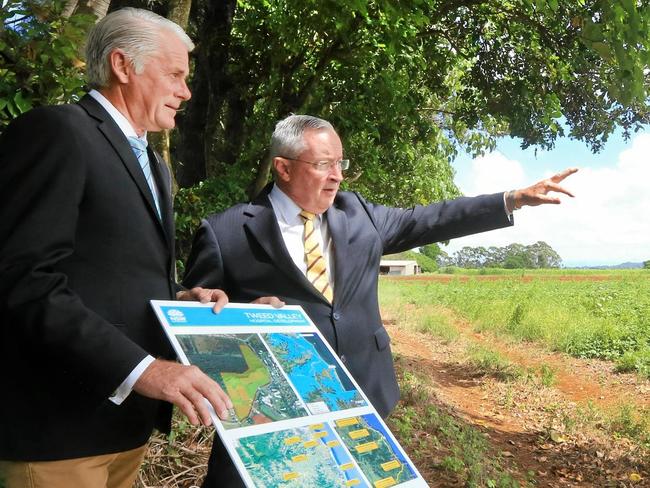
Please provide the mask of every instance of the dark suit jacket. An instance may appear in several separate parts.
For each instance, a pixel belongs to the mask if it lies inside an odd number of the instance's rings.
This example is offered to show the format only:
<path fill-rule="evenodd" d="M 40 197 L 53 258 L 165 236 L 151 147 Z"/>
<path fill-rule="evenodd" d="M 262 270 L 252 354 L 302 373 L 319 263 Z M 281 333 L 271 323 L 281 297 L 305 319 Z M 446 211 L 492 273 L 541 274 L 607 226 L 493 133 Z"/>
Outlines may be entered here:
<path fill-rule="evenodd" d="M 174 295 L 174 233 L 168 169 L 150 152 L 153 172 L 160 190 L 162 221 L 157 217 L 152 196 L 136 157 L 118 126 L 95 100 L 87 95 L 77 104 L 35 109 L 16 119 L 0 137 L 0 389 L 0 460 L 51 460 L 118 452 L 145 444 L 156 422 L 159 428 L 168 429 L 171 406 L 132 393 L 120 407 L 109 401 L 109 397 L 147 353 L 157 356 L 174 357 L 149 305 L 148 299 L 171 299 Z"/>
<path fill-rule="evenodd" d="M 390 208 L 369 203 L 355 193 L 339 192 L 332 207 L 325 213 L 334 248 L 335 278 L 333 305 L 329 304 L 293 263 L 284 244 L 275 215 L 267 195 L 271 187 L 267 187 L 263 194 L 250 204 L 238 205 L 204 220 L 196 234 L 184 281 L 189 286 L 220 287 L 227 292 L 231 301 L 246 302 L 262 296 L 275 295 L 288 303 L 301 305 L 340 357 L 380 414 L 386 417 L 398 401 L 399 395 L 387 333 L 383 326 L 379 311 L 377 291 L 379 263 L 382 255 L 399 252 L 429 243 L 511 225 L 505 213 L 502 194 L 459 199 L 408 209 Z"/>

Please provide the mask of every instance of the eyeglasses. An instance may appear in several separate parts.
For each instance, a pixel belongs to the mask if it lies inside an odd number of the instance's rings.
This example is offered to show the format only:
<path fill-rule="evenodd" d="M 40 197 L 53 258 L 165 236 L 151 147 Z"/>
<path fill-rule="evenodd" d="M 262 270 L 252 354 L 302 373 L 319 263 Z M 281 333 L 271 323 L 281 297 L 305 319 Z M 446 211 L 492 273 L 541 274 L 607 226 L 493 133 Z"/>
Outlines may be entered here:
<path fill-rule="evenodd" d="M 350 159 L 343 159 L 335 161 L 319 161 L 317 162 L 307 161 L 295 158 L 289 158 L 285 157 L 284 159 L 301 162 L 314 166 L 318 171 L 325 172 L 329 171 L 334 168 L 338 168 L 343 171 L 348 169 L 350 164 Z"/>

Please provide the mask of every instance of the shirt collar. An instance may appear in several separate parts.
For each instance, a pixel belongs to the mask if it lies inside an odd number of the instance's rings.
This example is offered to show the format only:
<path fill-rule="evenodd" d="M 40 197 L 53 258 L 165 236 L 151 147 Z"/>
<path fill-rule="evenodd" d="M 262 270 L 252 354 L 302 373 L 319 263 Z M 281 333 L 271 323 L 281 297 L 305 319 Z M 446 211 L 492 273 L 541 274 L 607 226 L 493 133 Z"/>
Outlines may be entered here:
<path fill-rule="evenodd" d="M 303 222 L 299 215 L 302 210 L 290 197 L 279 188 L 277 184 L 274 184 L 268 196 L 271 202 L 277 217 L 280 221 L 290 225 L 303 224 Z M 317 214 L 316 219 L 320 221 L 322 217 L 321 215 Z"/>
<path fill-rule="evenodd" d="M 136 137 L 144 141 L 146 146 L 146 132 L 142 137 L 138 137 L 135 130 L 123 114 L 104 96 L 99 91 L 92 89 L 88 94 L 93 98 L 105 109 L 127 138 L 130 137 Z"/>

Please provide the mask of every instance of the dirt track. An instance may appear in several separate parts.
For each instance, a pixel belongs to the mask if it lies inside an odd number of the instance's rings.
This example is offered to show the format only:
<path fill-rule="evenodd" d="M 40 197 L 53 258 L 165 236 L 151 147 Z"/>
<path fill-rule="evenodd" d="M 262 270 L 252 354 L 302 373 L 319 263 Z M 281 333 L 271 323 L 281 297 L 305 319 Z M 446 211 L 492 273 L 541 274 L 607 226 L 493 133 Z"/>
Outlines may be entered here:
<path fill-rule="evenodd" d="M 580 426 L 581 418 L 612 410 L 626 404 L 650 412 L 650 381 L 640 380 L 637 376 L 614 374 L 612 364 L 599 361 L 585 361 L 545 351 L 533 345 L 507 344 L 489 336 L 473 332 L 469 324 L 458 321 L 454 322 L 461 333 L 461 340 L 446 344 L 427 335 L 400 327 L 387 313 L 385 317 L 399 369 L 417 371 L 430 378 L 438 401 L 465 422 L 481 430 L 489 439 L 495 454 L 503 458 L 516 478 L 525 480 L 529 472 L 534 473 L 534 486 L 557 487 L 595 487 L 621 486 L 650 487 L 650 461 L 641 457 L 629 441 L 613 438 L 598 427 L 597 421 Z M 553 387 L 544 387 L 537 383 L 519 381 L 510 383 L 478 374 L 466 361 L 467 345 L 477 343 L 489 347 L 525 370 L 533 370 L 545 365 L 554 371 L 555 381 Z M 460 486 L 434 470 L 425 468 L 432 487 Z"/>

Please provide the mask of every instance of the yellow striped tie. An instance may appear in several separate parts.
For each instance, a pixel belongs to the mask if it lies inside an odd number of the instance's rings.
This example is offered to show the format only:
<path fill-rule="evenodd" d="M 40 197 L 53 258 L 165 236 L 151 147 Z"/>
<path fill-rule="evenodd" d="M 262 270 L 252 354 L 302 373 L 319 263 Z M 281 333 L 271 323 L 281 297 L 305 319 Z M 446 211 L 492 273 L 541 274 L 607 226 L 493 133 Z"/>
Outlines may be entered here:
<path fill-rule="evenodd" d="M 303 210 L 300 215 L 304 222 L 304 233 L 303 237 L 305 250 L 305 260 L 307 267 L 307 278 L 314 286 L 331 304 L 333 300 L 333 291 L 330 285 L 326 262 L 322 253 L 318 236 L 315 231 L 313 222 L 316 216 L 313 213 Z"/>

